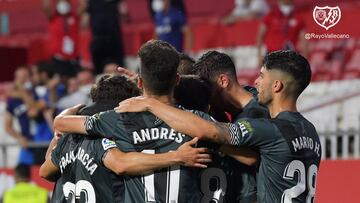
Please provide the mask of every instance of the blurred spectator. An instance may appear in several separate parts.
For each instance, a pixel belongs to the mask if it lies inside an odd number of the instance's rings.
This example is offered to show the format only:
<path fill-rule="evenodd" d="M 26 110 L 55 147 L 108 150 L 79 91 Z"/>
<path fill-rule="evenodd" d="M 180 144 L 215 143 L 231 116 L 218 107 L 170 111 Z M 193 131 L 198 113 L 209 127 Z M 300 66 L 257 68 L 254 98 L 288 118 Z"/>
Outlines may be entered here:
<path fill-rule="evenodd" d="M 180 11 L 185 15 L 187 14 L 186 12 L 186 8 L 183 2 L 183 0 L 171 0 L 171 5 L 176 8 Z M 159 5 L 155 5 L 158 4 L 158 1 L 154 0 L 150 0 L 149 3 L 149 8 L 152 16 L 153 18 L 155 13 L 154 9 Z"/>
<path fill-rule="evenodd" d="M 91 102 L 89 95 L 90 90 L 94 82 L 94 77 L 91 71 L 89 70 L 83 70 L 78 73 L 77 78 L 73 78 L 68 81 L 68 90 L 67 95 L 63 97 L 58 101 L 57 105 L 57 109 L 60 110 L 71 107 L 78 104 L 90 104 Z"/>
<path fill-rule="evenodd" d="M 6 104 L 6 110 L 5 115 L 4 122 L 5 131 L 11 136 L 16 139 L 21 146 L 20 154 L 18 163 L 33 164 L 34 160 L 33 154 L 31 150 L 27 148 L 29 143 L 32 139 L 32 136 L 30 132 L 30 120 L 27 114 L 28 113 L 26 105 L 24 103 L 22 96 L 26 92 L 31 90 L 30 73 L 28 67 L 19 67 L 15 72 L 14 82 L 7 101 Z M 20 131 L 14 130 L 13 122 L 15 119 L 19 122 Z"/>
<path fill-rule="evenodd" d="M 195 63 L 195 60 L 188 55 L 183 53 L 181 53 L 179 54 L 180 58 L 180 62 L 178 68 L 178 73 L 181 75 L 188 75 L 195 74 L 195 72 L 193 68 L 193 64 Z"/>
<path fill-rule="evenodd" d="M 182 12 L 177 8 L 171 5 L 170 0 L 154 0 L 153 3 L 154 6 L 153 9 L 155 12 L 154 18 L 155 26 L 155 34 L 157 39 L 165 41 L 173 45 L 181 53 L 184 49 L 184 36 L 185 38 L 185 51 L 187 52 L 191 51 L 193 43 L 193 37 L 190 29 L 187 23 L 186 17 L 183 12 Z"/>
<path fill-rule="evenodd" d="M 269 8 L 265 0 L 235 0 L 235 7 L 229 15 L 222 19 L 222 23 L 228 25 L 228 24 L 232 24 L 240 20 L 251 19 L 258 18 L 262 17 L 268 12 Z"/>
<path fill-rule="evenodd" d="M 59 97 L 63 94 L 61 89 L 59 89 L 60 78 L 58 76 L 54 77 L 53 67 L 48 63 L 41 63 L 32 68 L 32 79 L 34 87 L 33 87 L 31 95 L 23 95 L 24 101 L 26 106 L 28 110 L 28 116 L 35 121 L 35 130 L 33 138 L 34 142 L 47 142 L 51 140 L 53 136 L 52 131 L 53 112 L 52 108 Z M 34 163 L 39 164 L 43 162 L 46 151 L 46 146 L 42 147 L 34 148 Z"/>
<path fill-rule="evenodd" d="M 120 65 L 115 62 L 111 61 L 107 61 L 104 66 L 103 74 L 114 74 L 118 73 L 117 71 L 117 67 L 120 67 L 118 66 Z"/>
<path fill-rule="evenodd" d="M 257 39 L 257 43 L 259 58 L 259 62 L 263 61 L 262 60 L 262 56 L 266 53 L 261 53 L 264 45 L 267 53 L 278 50 L 301 50 L 303 55 L 306 57 L 308 52 L 307 43 L 306 39 L 304 38 L 305 30 L 305 25 L 304 18 L 300 12 L 294 7 L 292 0 L 278 0 L 278 7 L 273 8 L 264 18 L 259 28 Z"/>
<path fill-rule="evenodd" d="M 62 75 L 68 75 L 72 76 L 76 74 L 76 70 L 78 66 L 78 62 L 79 32 L 79 20 L 80 22 L 79 13 L 75 12 L 71 4 L 70 0 L 55 0 L 55 5 L 50 4 L 53 0 L 43 0 L 43 8 L 44 12 L 49 20 L 49 24 L 48 28 L 49 32 L 51 53 L 54 61 L 59 67 L 55 71 Z"/>
<path fill-rule="evenodd" d="M 3 203 L 44 203 L 48 202 L 48 197 L 47 190 L 30 183 L 30 165 L 20 164 L 15 168 L 15 180 L 16 184 L 15 187 L 9 190 L 4 194 Z"/>
<path fill-rule="evenodd" d="M 103 68 L 107 60 L 111 60 L 115 61 L 118 65 L 123 65 L 123 59 L 124 55 L 123 50 L 123 46 L 121 34 L 121 29 L 119 19 L 119 13 L 124 17 L 127 13 L 125 5 L 124 7 L 125 3 L 120 0 L 81 0 L 81 8 L 85 11 L 85 15 L 89 15 L 90 19 L 90 26 L 92 33 L 92 39 L 90 51 L 91 51 L 92 59 L 96 74 L 99 74 L 103 72 Z"/>

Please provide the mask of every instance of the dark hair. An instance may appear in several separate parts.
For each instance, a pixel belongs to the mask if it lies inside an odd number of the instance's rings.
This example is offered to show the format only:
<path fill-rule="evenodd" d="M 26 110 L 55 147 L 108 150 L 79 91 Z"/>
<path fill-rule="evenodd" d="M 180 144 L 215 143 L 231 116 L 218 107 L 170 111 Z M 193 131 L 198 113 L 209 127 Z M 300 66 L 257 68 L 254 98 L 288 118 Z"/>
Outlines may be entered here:
<path fill-rule="evenodd" d="M 188 109 L 200 110 L 201 111 L 206 111 L 211 99 L 211 88 L 210 84 L 207 80 L 203 79 L 202 80 L 199 76 L 193 75 L 182 75 L 179 83 L 175 88 L 174 93 L 174 97 L 176 101 L 176 103 Z"/>
<path fill-rule="evenodd" d="M 290 50 L 282 51 L 278 51 L 272 52 L 265 56 L 263 60 L 263 67 L 268 70 L 277 70 L 287 74 L 291 76 L 294 82 L 294 84 L 285 91 L 290 96 L 297 98 L 309 84 L 311 79 L 311 69 L 309 64 L 306 58 L 296 52 Z"/>
<path fill-rule="evenodd" d="M 17 177 L 24 179 L 30 179 L 30 166 L 26 164 L 18 164 L 15 168 L 15 173 Z"/>
<path fill-rule="evenodd" d="M 193 66 L 194 62 L 195 64 L 195 60 L 188 55 L 184 53 L 179 53 L 180 61 L 178 68 L 178 73 L 182 75 L 186 75 L 195 74 L 195 73 Z"/>
<path fill-rule="evenodd" d="M 140 58 L 140 75 L 143 80 L 144 85 L 145 89 L 149 91 L 155 95 L 165 95 L 170 94 L 173 89 L 175 85 L 176 81 L 177 68 L 179 64 L 179 55 L 175 48 L 168 43 L 163 41 L 157 40 L 150 40 L 143 45 L 139 50 L 138 55 Z"/>
<path fill-rule="evenodd" d="M 42 73 L 45 72 L 47 74 L 48 78 L 52 78 L 54 76 L 55 72 L 54 70 L 55 68 L 54 64 L 49 61 L 41 61 L 43 62 L 39 62 L 36 66 L 38 73 Z"/>
<path fill-rule="evenodd" d="M 94 103 L 103 100 L 113 100 L 119 102 L 128 98 L 140 95 L 140 91 L 133 82 L 129 81 L 126 77 L 118 75 L 103 75 L 99 80 L 91 89 L 90 94 L 90 96 Z"/>
<path fill-rule="evenodd" d="M 213 81 L 217 78 L 219 74 L 226 73 L 233 79 L 236 79 L 236 71 L 235 66 L 231 58 L 226 54 L 215 51 L 209 51 L 200 57 L 200 58 L 194 65 L 195 70 L 196 72 L 199 76 L 209 80 L 209 81 Z"/>

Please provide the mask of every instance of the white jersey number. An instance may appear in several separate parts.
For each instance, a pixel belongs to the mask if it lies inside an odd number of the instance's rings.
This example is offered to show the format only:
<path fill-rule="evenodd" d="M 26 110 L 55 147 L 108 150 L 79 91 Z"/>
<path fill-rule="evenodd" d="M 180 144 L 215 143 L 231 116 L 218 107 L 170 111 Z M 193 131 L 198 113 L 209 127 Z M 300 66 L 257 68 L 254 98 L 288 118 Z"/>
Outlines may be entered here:
<path fill-rule="evenodd" d="M 293 180 L 295 176 L 295 173 L 297 173 L 297 185 L 284 191 L 282 197 L 282 203 L 291 203 L 293 198 L 295 198 L 302 194 L 306 189 L 306 182 L 307 182 L 308 192 L 306 200 L 307 203 L 311 203 L 314 202 L 315 189 L 316 185 L 316 181 L 318 168 L 315 164 L 312 164 L 308 169 L 306 174 L 306 171 L 305 166 L 301 161 L 297 160 L 293 160 L 293 161 L 289 163 L 285 169 L 283 177 L 285 179 Z M 306 181 L 306 176 L 307 174 L 307 179 Z"/>
<path fill-rule="evenodd" d="M 179 191 L 180 179 L 180 166 L 170 166 L 167 172 L 166 203 L 174 203 L 178 202 Z M 145 176 L 143 176 L 142 181 L 144 183 L 145 187 L 145 201 L 148 202 L 156 202 L 155 195 L 155 188 L 154 173 Z M 150 149 L 152 150 L 144 150 L 141 152 L 145 153 L 150 154 L 155 154 L 155 150 Z"/>
<path fill-rule="evenodd" d="M 227 186 L 227 182 L 226 175 L 223 170 L 222 170 L 218 168 L 209 168 L 205 170 L 204 170 L 201 176 L 201 190 L 204 195 L 201 201 L 201 203 L 206 203 L 213 202 L 220 203 L 224 201 L 224 197 L 226 190 Z M 214 188 L 210 187 L 210 185 L 216 185 L 216 187 Z"/>
<path fill-rule="evenodd" d="M 76 199 L 82 203 L 95 203 L 96 201 L 95 192 L 93 187 L 90 182 L 84 180 L 80 180 L 75 184 L 70 182 L 66 182 L 63 186 L 63 192 L 65 197 L 67 201 L 71 198 L 71 203 L 75 203 L 75 199 Z M 82 196 L 83 198 L 80 197 Z"/>

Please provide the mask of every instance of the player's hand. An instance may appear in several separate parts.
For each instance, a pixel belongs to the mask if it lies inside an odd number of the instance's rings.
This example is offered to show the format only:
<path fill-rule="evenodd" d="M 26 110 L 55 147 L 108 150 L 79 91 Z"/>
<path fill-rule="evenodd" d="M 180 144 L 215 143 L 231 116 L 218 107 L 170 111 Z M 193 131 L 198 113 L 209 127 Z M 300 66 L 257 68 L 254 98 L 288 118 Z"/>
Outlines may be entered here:
<path fill-rule="evenodd" d="M 208 150 L 207 148 L 195 148 L 191 146 L 194 145 L 198 142 L 198 138 L 196 137 L 192 139 L 192 140 L 185 143 L 179 147 L 177 151 L 177 155 L 182 163 L 183 166 L 192 167 L 203 168 L 207 168 L 207 163 L 211 162 L 211 158 L 209 154 L 205 154 L 209 151 Z"/>
<path fill-rule="evenodd" d="M 59 131 L 55 129 L 54 130 L 54 137 L 56 141 L 60 141 L 59 140 L 61 137 L 63 133 L 62 133 Z"/>
<path fill-rule="evenodd" d="M 118 67 L 117 70 L 119 74 L 124 76 L 131 80 L 133 80 L 133 81 L 137 79 L 138 75 L 138 74 L 127 69 L 123 67 Z"/>
<path fill-rule="evenodd" d="M 144 96 L 138 96 L 140 97 L 135 97 L 127 99 L 119 103 L 119 106 L 113 109 L 118 113 L 131 112 L 139 112 L 148 111 L 149 102 L 148 99 L 143 97 Z"/>

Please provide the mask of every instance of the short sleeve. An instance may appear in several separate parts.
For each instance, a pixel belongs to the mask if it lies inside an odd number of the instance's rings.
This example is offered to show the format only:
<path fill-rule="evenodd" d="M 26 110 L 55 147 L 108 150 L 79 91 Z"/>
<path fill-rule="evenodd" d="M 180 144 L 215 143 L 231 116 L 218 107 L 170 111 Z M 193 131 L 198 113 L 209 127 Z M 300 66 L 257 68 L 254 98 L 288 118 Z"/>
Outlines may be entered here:
<path fill-rule="evenodd" d="M 241 119 L 232 124 L 228 124 L 230 132 L 230 143 L 235 146 L 242 147 L 240 146 L 251 147 L 256 148 L 262 150 L 266 149 L 269 146 L 277 139 L 275 128 L 273 124 L 267 119 Z"/>
<path fill-rule="evenodd" d="M 108 151 L 109 150 L 117 147 L 115 142 L 114 141 L 107 138 L 100 138 L 102 139 L 98 139 L 94 142 L 96 142 L 95 148 L 96 152 L 96 158 L 98 162 L 99 163 L 103 164 L 102 160 Z"/>
<path fill-rule="evenodd" d="M 60 168 L 61 153 L 63 148 L 63 146 L 66 142 L 67 138 L 67 136 L 62 136 L 55 147 L 52 151 L 51 156 L 51 160 L 54 165 L 59 168 Z"/>
<path fill-rule="evenodd" d="M 117 135 L 116 130 L 116 126 L 117 120 L 119 116 L 115 111 L 108 111 L 104 112 L 98 113 L 92 116 L 87 116 L 85 120 L 85 129 L 88 135 L 104 137 L 109 138 L 113 138 Z"/>

